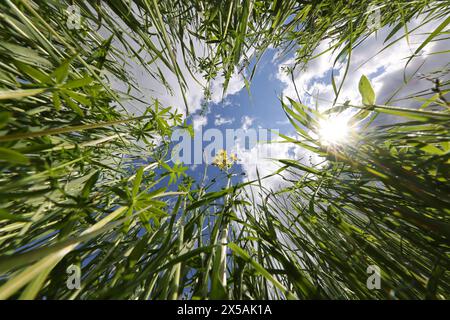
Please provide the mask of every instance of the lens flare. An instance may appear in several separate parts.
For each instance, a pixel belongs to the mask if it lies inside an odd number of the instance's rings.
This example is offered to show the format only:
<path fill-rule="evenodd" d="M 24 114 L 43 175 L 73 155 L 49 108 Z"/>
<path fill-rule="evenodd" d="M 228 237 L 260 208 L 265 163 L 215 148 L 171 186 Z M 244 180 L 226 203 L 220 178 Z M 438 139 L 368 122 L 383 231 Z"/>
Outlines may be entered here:
<path fill-rule="evenodd" d="M 328 146 L 333 146 L 343 144 L 347 142 L 350 134 L 350 130 L 349 121 L 348 117 L 340 116 L 336 116 L 334 117 L 330 117 L 326 119 L 320 119 L 318 127 L 318 135 L 320 140 L 323 145 Z"/>

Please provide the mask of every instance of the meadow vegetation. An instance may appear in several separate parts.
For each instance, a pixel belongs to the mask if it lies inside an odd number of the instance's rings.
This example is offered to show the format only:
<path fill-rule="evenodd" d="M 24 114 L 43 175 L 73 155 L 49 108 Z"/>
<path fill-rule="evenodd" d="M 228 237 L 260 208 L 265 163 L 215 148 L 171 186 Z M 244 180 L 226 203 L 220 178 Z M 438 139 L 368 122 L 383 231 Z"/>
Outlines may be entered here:
<path fill-rule="evenodd" d="M 409 1 L 327 0 L 320 1 L 200 0 L 167 0 L 62 1 L 5 0 L 0 2 L 0 299 L 412 299 L 449 299 L 450 191 L 449 79 L 447 70 L 421 77 L 430 87 L 399 105 L 377 105 L 376 95 L 368 78 L 350 79 L 360 91 L 362 105 L 336 103 L 325 115 L 294 97 L 281 97 L 280 105 L 299 136 L 280 136 L 284 141 L 322 157 L 321 164 L 309 165 L 300 160 L 278 159 L 281 166 L 274 174 L 283 177 L 285 184 L 275 191 L 265 186 L 264 177 L 231 184 L 232 164 L 221 166 L 226 183 L 218 192 L 209 181 L 196 181 L 187 175 L 185 166 L 170 162 L 170 136 L 177 127 L 194 132 L 186 120 L 192 108 L 185 96 L 190 84 L 186 72 L 201 73 L 204 87 L 203 109 L 209 107 L 212 81 L 220 75 L 224 78 L 223 94 L 234 72 L 243 74 L 248 88 L 260 59 L 269 47 L 279 50 L 280 57 L 292 54 L 299 69 L 316 57 L 315 50 L 324 39 L 332 44 L 327 50 L 336 52 L 336 62 L 350 61 L 352 50 L 378 30 L 367 29 L 369 4 L 381 10 L 381 27 L 392 30 L 384 40 L 386 48 L 409 37 L 408 21 L 420 17 L 422 23 L 439 22 L 405 64 L 410 63 L 429 44 L 449 39 L 450 2 L 434 0 Z M 168 86 L 167 75 L 175 75 L 178 85 L 167 90 L 182 92 L 184 110 L 176 110 L 152 97 L 138 98 L 139 87 L 126 66 L 132 60 L 146 69 L 146 76 Z M 318 125 L 323 118 L 350 109 L 355 111 L 350 123 L 360 129 L 350 135 L 353 143 L 329 146 L 318 139 Z M 368 265 L 377 265 L 381 269 L 382 289 L 370 291 L 366 286 Z M 80 290 L 67 290 L 67 269 L 71 264 L 81 266 L 82 278 Z M 68 29 L 66 8 L 76 4 L 82 11 L 81 29 Z M 376 124 L 376 118 L 384 114 L 397 118 L 394 123 Z M 127 106 L 145 102 L 147 110 L 137 115 Z M 194 47 L 200 43 L 208 54 L 199 58 Z M 344 80 L 337 83 L 332 79 L 335 93 L 338 97 Z M 112 85 L 119 82 L 125 90 L 119 90 Z"/>

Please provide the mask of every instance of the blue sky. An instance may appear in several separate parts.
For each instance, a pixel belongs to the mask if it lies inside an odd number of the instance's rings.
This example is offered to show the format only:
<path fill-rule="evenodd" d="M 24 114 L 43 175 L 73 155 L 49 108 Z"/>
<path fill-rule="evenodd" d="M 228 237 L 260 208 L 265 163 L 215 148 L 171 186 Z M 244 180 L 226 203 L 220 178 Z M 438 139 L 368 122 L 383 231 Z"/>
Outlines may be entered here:
<path fill-rule="evenodd" d="M 228 95 L 221 101 L 217 103 L 210 103 L 206 115 L 202 116 L 199 109 L 193 116 L 194 120 L 201 116 L 203 124 L 206 118 L 206 124 L 202 126 L 203 132 L 213 128 L 218 129 L 225 133 L 225 129 L 240 129 L 244 127 L 257 129 L 258 128 L 277 129 L 280 133 L 287 134 L 291 134 L 294 132 L 283 111 L 279 99 L 285 86 L 277 77 L 279 65 L 273 62 L 275 50 L 269 50 L 261 59 L 256 72 L 250 84 L 250 95 L 245 86 L 240 90 L 232 95 Z M 196 166 L 191 166 L 189 171 L 195 178 L 200 179 L 204 171 L 204 165 L 198 165 Z M 208 177 L 213 178 L 220 175 L 220 171 L 216 168 L 210 166 Z M 238 174 L 244 171 L 239 164 L 234 166 L 234 170 L 238 173 L 237 179 L 242 181 L 245 177 Z M 204 146 L 209 143 L 205 141 Z"/>
<path fill-rule="evenodd" d="M 283 90 L 284 86 L 282 82 L 277 77 L 278 69 L 278 65 L 272 62 L 275 51 L 270 49 L 262 58 L 250 86 L 250 96 L 245 86 L 238 92 L 232 95 L 228 95 L 222 102 L 211 104 L 207 118 L 208 122 L 205 128 L 217 127 L 221 129 L 228 128 L 240 128 L 245 117 L 253 118 L 253 127 L 261 126 L 267 128 L 274 128 L 278 125 L 283 124 L 286 128 L 286 118 L 284 113 L 280 107 L 279 97 Z M 223 125 L 217 125 L 216 118 L 218 117 L 229 120 L 232 119 L 233 123 L 227 123 Z"/>

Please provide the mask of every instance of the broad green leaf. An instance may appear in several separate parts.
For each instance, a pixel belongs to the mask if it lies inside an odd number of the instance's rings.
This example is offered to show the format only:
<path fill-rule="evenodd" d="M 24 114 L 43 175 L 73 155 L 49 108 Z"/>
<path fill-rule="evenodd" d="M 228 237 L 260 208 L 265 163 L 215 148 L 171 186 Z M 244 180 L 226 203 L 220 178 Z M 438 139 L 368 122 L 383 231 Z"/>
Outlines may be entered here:
<path fill-rule="evenodd" d="M 64 82 L 67 78 L 69 74 L 69 70 L 71 62 L 72 62 L 73 58 L 71 58 L 66 60 L 65 60 L 60 66 L 53 71 L 52 75 L 55 79 L 56 83 L 60 84 Z"/>
<path fill-rule="evenodd" d="M 51 83 L 51 79 L 47 74 L 36 68 L 21 62 L 17 61 L 13 62 L 18 68 L 21 71 L 40 83 L 45 84 Z"/>
<path fill-rule="evenodd" d="M 86 106 L 90 106 L 91 104 L 91 102 L 87 96 L 83 94 L 70 90 L 66 90 L 64 89 L 61 91 L 65 93 L 63 94 L 66 94 L 76 101 Z"/>
<path fill-rule="evenodd" d="M 94 80 L 93 78 L 86 76 L 86 77 L 70 81 L 63 85 L 62 88 L 68 89 L 72 89 L 86 86 L 93 82 Z"/>
<path fill-rule="evenodd" d="M 67 106 L 71 109 L 77 114 L 82 117 L 84 114 L 83 110 L 69 97 L 65 95 L 63 95 L 64 100 Z"/>
<path fill-rule="evenodd" d="M 373 106 L 375 103 L 375 93 L 369 80 L 364 74 L 360 79 L 359 86 L 359 91 L 361 95 L 362 99 L 362 103 L 367 106 Z"/>

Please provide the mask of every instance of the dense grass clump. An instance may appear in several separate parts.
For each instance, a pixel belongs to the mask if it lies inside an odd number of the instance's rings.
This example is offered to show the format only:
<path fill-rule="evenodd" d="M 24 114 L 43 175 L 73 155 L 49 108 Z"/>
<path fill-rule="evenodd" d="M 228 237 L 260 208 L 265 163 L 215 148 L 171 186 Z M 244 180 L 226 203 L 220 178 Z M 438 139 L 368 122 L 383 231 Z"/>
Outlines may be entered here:
<path fill-rule="evenodd" d="M 280 105 L 298 134 L 296 138 L 281 136 L 283 140 L 323 159 L 319 164 L 307 164 L 301 159 L 278 159 L 282 168 L 272 174 L 284 178 L 284 187 L 273 191 L 264 186 L 264 178 L 232 184 L 233 170 L 225 166 L 222 173 L 227 183 L 220 191 L 207 181 L 193 181 L 182 164 L 171 163 L 168 142 L 175 128 L 192 129 L 185 120 L 191 110 L 186 96 L 191 76 L 201 74 L 205 109 L 211 96 L 211 80 L 224 76 L 224 94 L 234 72 L 241 72 L 248 87 L 262 55 L 270 46 L 278 50 L 281 57 L 292 54 L 298 69 L 316 57 L 316 49 L 323 39 L 331 41 L 328 50 L 336 53 L 336 61 L 350 64 L 352 50 L 377 30 L 367 28 L 368 7 L 381 10 L 380 28 L 392 30 L 385 39 L 386 48 L 401 40 L 408 41 L 408 21 L 421 18 L 422 24 L 434 22 L 437 26 L 404 64 L 408 65 L 429 44 L 448 39 L 450 8 L 448 1 L 302 1 L 212 0 L 183 1 L 164 0 L 64 1 L 5 0 L 0 3 L 0 299 L 167 299 L 193 298 L 206 299 L 374 299 L 445 299 L 449 298 L 450 192 L 450 115 L 448 71 L 421 77 L 430 84 L 430 91 L 414 93 L 402 106 L 377 104 L 375 91 L 367 78 L 332 81 L 337 101 L 324 115 L 293 97 L 282 97 Z M 147 76 L 167 86 L 168 92 L 181 92 L 184 114 L 152 97 L 142 100 L 139 87 L 128 67 L 129 61 L 141 65 Z M 320 141 L 320 120 L 353 109 L 351 143 L 331 146 Z M 337 103 L 344 80 L 358 83 L 363 105 Z M 376 265 L 381 269 L 382 290 L 369 290 L 366 285 L 367 266 Z M 82 281 L 80 290 L 67 290 L 67 268 L 72 265 L 81 267 Z M 67 6 L 78 5 L 82 16 L 80 29 L 68 28 Z M 375 126 L 380 115 L 396 117 L 394 122 Z M 167 75 L 176 76 L 177 87 L 169 87 Z M 199 55 L 196 45 L 201 44 L 205 54 Z M 138 106 L 146 105 L 140 112 L 132 112 Z"/>

